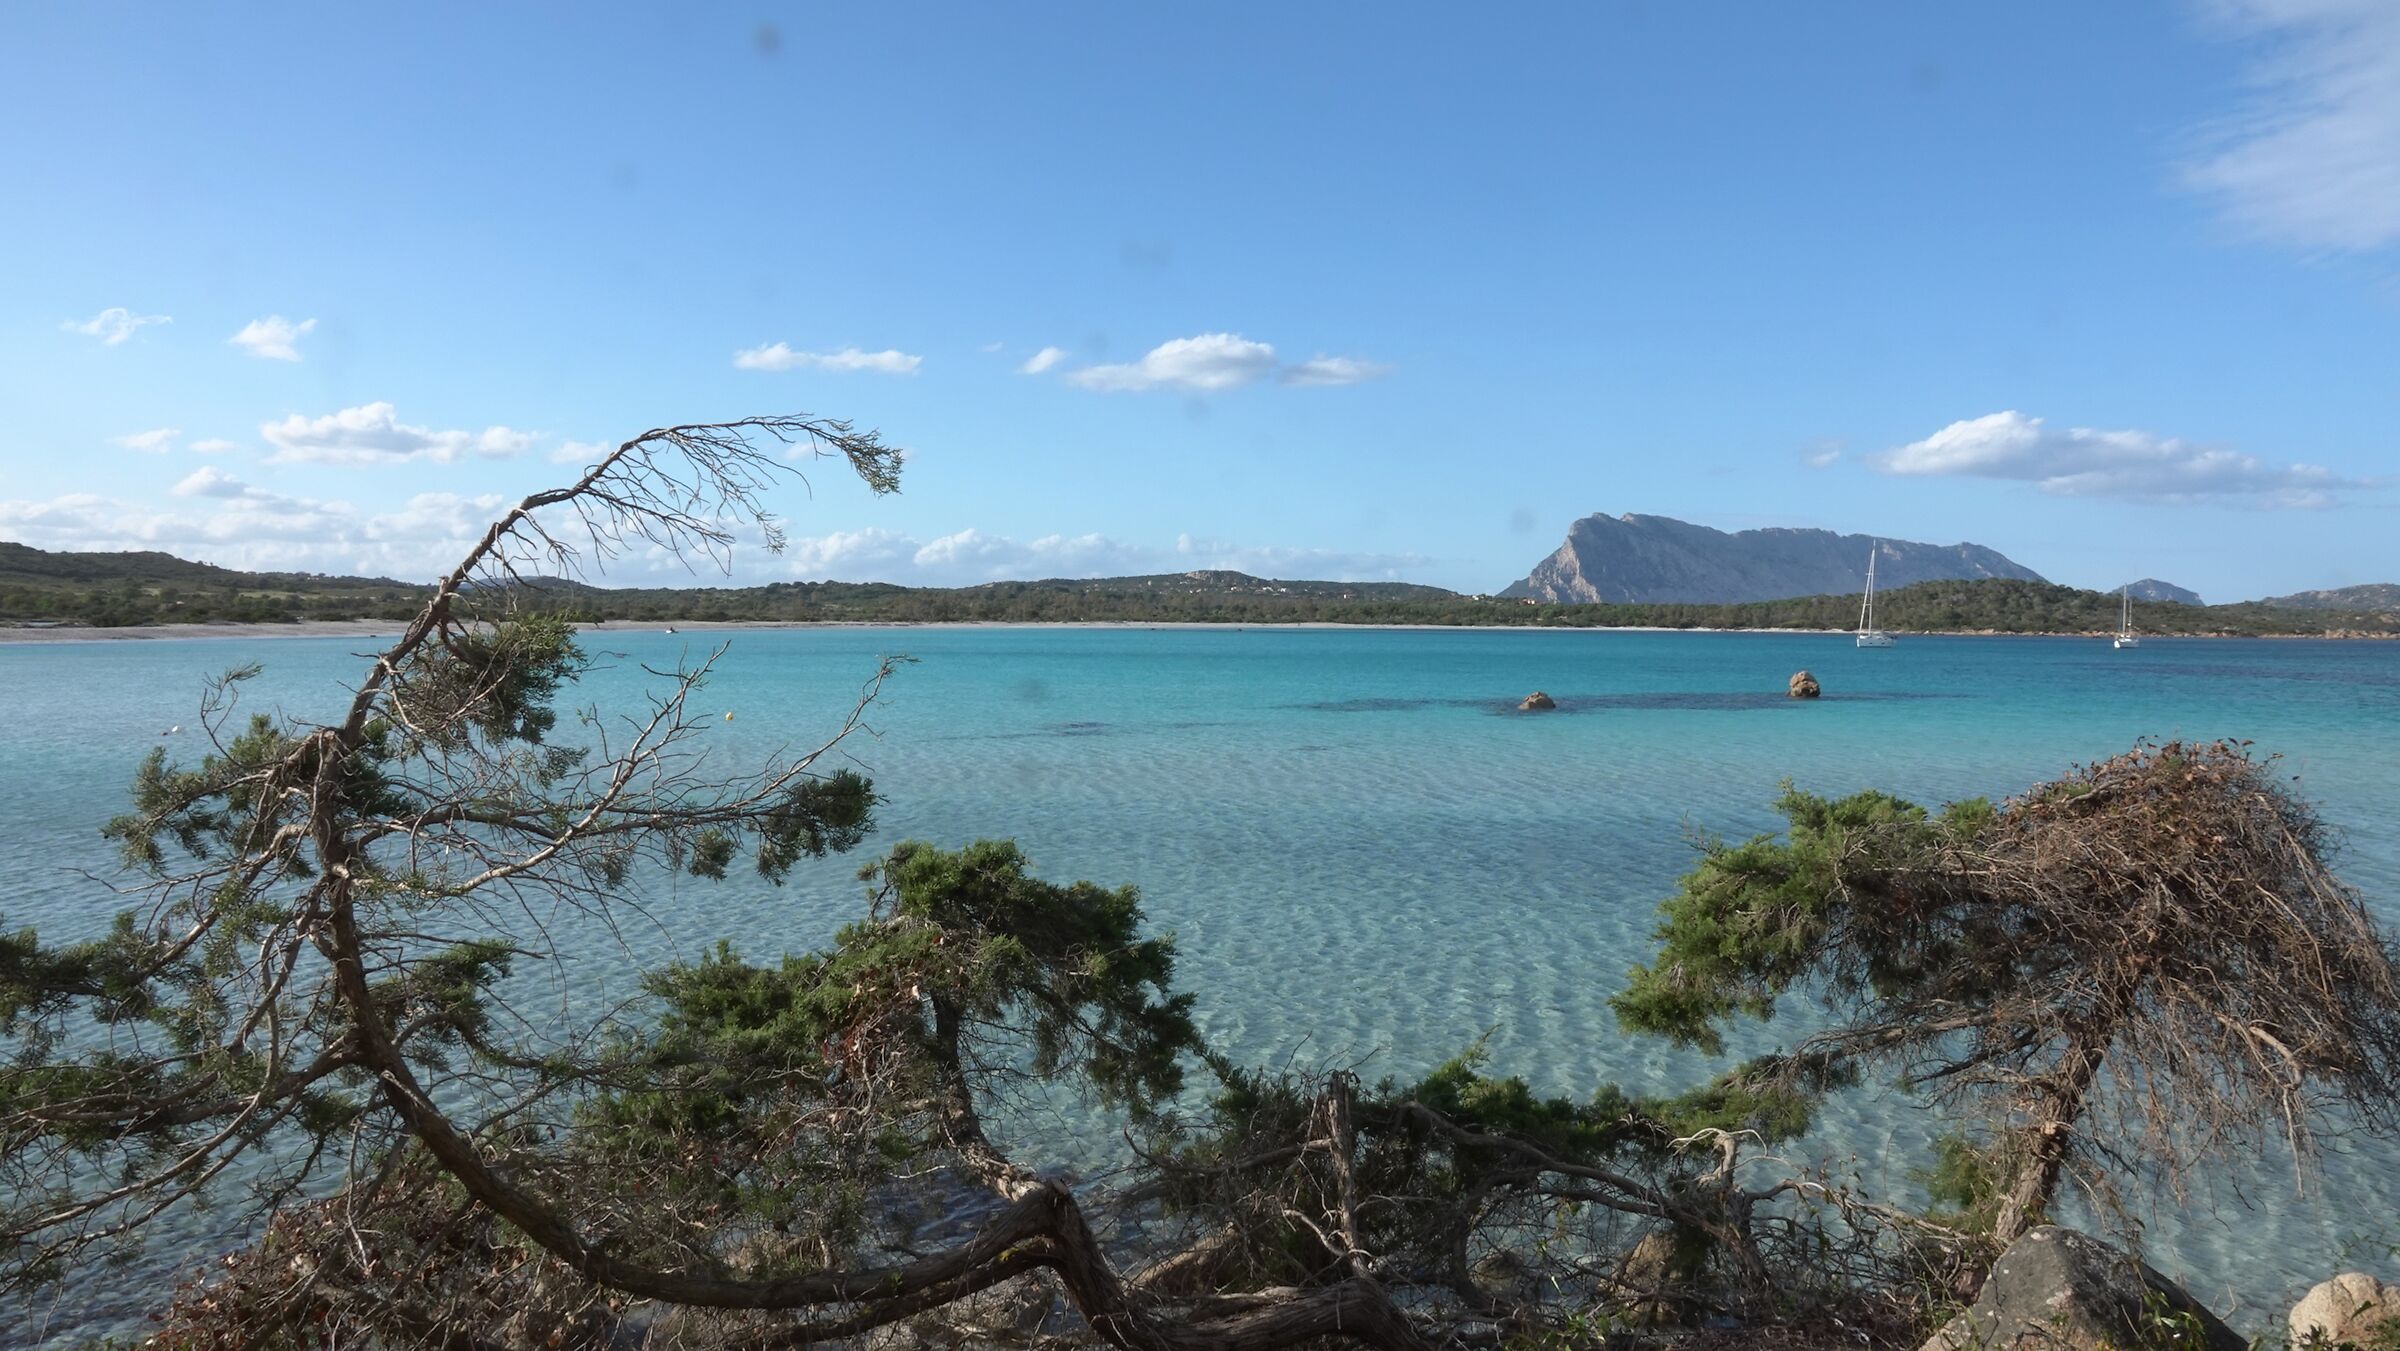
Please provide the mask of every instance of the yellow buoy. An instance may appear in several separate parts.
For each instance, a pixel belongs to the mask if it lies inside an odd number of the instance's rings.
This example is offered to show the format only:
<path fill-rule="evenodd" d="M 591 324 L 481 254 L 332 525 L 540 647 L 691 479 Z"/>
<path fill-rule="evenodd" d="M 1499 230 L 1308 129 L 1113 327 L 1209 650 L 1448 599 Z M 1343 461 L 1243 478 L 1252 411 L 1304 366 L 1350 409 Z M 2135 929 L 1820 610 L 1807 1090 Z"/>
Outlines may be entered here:
<path fill-rule="evenodd" d="M 729 721 L 733 720 L 735 714 L 731 711 L 727 711 L 724 715 L 724 720 Z"/>

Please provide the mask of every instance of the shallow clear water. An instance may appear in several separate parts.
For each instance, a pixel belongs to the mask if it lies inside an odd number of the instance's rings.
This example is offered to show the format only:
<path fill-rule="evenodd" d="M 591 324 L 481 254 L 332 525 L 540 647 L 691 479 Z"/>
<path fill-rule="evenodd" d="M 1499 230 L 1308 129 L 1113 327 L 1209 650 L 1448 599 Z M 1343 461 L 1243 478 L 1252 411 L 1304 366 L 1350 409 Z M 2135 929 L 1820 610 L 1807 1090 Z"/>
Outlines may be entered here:
<path fill-rule="evenodd" d="M 1174 932 L 1206 1032 L 1239 1060 L 1364 1060 L 1368 1075 L 1419 1073 L 1488 1031 L 1496 1069 L 1578 1096 L 1605 1079 L 1658 1090 L 1704 1078 L 1710 1062 L 1618 1034 L 1605 1003 L 1644 951 L 1655 905 L 1689 861 L 1688 833 L 1767 830 L 1779 779 L 1834 794 L 1872 785 L 1928 802 L 2008 792 L 2146 737 L 2245 737 L 2280 755 L 2348 839 L 2341 870 L 2400 925 L 2400 643 L 2155 640 L 2127 653 L 2093 640 L 1917 638 L 1865 653 L 1840 636 L 1514 631 L 991 628 L 588 634 L 601 665 L 578 698 L 618 708 L 648 681 L 638 669 L 729 646 L 700 703 L 736 715 L 711 727 L 712 752 L 738 764 L 830 731 L 880 654 L 913 655 L 849 750 L 888 798 L 877 841 L 1016 836 L 1046 876 L 1139 885 L 1154 925 Z M 240 661 L 266 662 L 246 701 L 303 716 L 330 713 L 360 668 L 357 639 L 0 645 L 0 922 L 62 933 L 104 922 L 111 899 L 72 870 L 103 857 L 95 828 L 121 806 L 132 765 L 174 723 L 189 754 L 201 680 Z M 2217 1210 L 2150 1214 L 2149 1257 L 2212 1303 L 2257 1324 L 2336 1269 L 2345 1243 L 2388 1227 L 2400 1201 L 2400 1146 L 2366 1141 L 2328 1159 L 2325 1183 L 2294 1199 L 2289 1173 L 2269 1164 Z M 633 969 L 731 937 L 753 955 L 816 944 L 857 908 L 856 858 L 810 866 L 779 890 L 752 880 L 658 895 L 622 950 L 594 945 L 571 979 L 584 998 L 626 993 Z M 1870 1185 L 1900 1192 L 1930 1123 L 1895 1093 L 1873 1093 L 1839 1102 L 1803 1152 L 1854 1162 Z M 1095 1166 L 1107 1140 L 1063 1113 L 1020 1126 L 1056 1156 Z M 1804 666 L 1824 681 L 1824 700 L 1783 699 L 1785 678 Z M 1805 1018 L 1759 1030 L 1732 1050 L 1748 1054 L 1798 1034 Z M 1536 687 L 1559 699 L 1555 713 L 1516 714 L 1513 703 Z"/>

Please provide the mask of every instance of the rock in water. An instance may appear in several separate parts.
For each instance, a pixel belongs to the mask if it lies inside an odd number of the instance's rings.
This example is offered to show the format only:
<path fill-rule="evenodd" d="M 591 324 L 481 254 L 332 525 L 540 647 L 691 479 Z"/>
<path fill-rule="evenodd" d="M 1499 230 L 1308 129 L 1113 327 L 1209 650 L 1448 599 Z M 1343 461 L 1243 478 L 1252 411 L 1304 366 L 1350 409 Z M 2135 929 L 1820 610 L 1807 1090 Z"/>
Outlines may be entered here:
<path fill-rule="evenodd" d="M 1996 1261 L 1976 1303 L 1937 1332 L 1922 1351 L 2050 1351 L 2137 1347 L 2197 1351 L 2246 1351 L 2246 1342 L 2181 1288 L 2133 1256 L 2080 1232 L 2042 1225 L 2017 1240 Z"/>
<path fill-rule="evenodd" d="M 1802 670 L 1791 676 L 1788 682 L 1788 694 L 1791 699 L 1813 699 L 1821 696 L 1821 688 L 1819 683 L 1809 671 Z"/>
<path fill-rule="evenodd" d="M 1518 706 L 1520 710 L 1534 711 L 1555 709 L 1556 705 L 1552 697 L 1541 691 L 1537 690 L 1528 695 Z"/>
<path fill-rule="evenodd" d="M 2400 1337 L 2400 1287 L 2388 1286 L 2367 1273 L 2353 1272 L 2339 1275 L 2312 1288 L 2292 1309 L 2288 1318 L 2292 1346 L 2311 1345 L 2312 1334 L 2322 1346 L 2352 1345 L 2363 1346 L 2388 1345 Z"/>

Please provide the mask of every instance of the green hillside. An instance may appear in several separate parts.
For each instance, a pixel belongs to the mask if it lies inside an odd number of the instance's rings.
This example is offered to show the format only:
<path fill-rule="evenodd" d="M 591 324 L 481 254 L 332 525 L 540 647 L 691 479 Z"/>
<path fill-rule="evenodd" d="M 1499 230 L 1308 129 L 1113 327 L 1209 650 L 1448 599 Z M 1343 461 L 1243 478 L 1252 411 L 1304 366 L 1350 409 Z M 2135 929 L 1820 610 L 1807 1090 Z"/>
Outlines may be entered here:
<path fill-rule="evenodd" d="M 877 622 L 1392 623 L 1480 626 L 1846 629 L 1856 622 L 1857 597 L 1845 594 L 1739 604 L 1545 604 L 1471 596 L 1412 583 L 1285 580 L 1209 570 L 1130 577 L 999 582 L 960 588 L 922 588 L 883 583 L 790 582 L 751 587 L 603 588 L 563 579 L 542 579 L 469 593 L 475 605 L 567 614 L 590 622 Z M 295 622 L 308 619 L 403 619 L 420 603 L 424 588 L 390 579 L 237 572 L 154 553 L 53 553 L 0 543 L 0 621 L 124 625 L 178 622 Z M 2101 633 L 2115 629 L 2119 597 L 2042 582 L 1986 579 L 1926 582 L 1879 594 L 1879 617 L 1886 628 L 1900 632 Z M 2400 612 L 2262 602 L 2207 606 L 2136 600 L 2132 608 L 2136 629 L 2151 635 L 2319 634 L 2329 631 L 2400 632 Z"/>
<path fill-rule="evenodd" d="M 332 577 L 300 573 L 250 573 L 182 559 L 160 552 L 53 552 L 0 541 L 0 622 L 52 622 L 113 626 L 168 622 L 294 622 L 305 619 L 403 618 L 421 604 L 423 588 L 387 578 Z"/>

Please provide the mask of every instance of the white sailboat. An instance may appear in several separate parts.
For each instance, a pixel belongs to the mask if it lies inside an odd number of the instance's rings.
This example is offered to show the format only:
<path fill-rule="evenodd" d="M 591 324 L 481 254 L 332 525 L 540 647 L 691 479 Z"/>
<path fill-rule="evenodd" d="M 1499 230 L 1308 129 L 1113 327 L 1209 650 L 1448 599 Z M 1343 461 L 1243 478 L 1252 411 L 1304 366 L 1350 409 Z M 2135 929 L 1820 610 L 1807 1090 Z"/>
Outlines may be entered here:
<path fill-rule="evenodd" d="M 1876 627 L 1874 617 L 1875 573 L 1876 556 L 1879 551 L 1879 544 L 1871 548 L 1859 625 L 1856 636 L 1856 646 L 1860 648 L 1887 648 L 1894 645 L 1894 639 Z"/>
<path fill-rule="evenodd" d="M 2112 640 L 2112 647 L 2116 649 L 2134 648 L 2139 646 L 2139 638 L 2132 630 L 2130 622 L 2130 591 L 2129 585 L 2121 590 L 2122 606 L 2120 628 Z"/>

